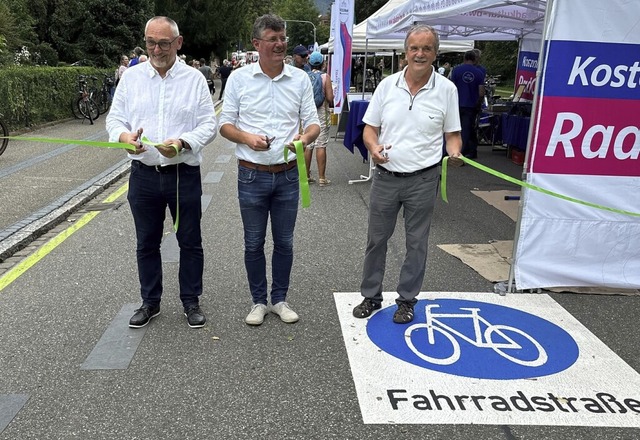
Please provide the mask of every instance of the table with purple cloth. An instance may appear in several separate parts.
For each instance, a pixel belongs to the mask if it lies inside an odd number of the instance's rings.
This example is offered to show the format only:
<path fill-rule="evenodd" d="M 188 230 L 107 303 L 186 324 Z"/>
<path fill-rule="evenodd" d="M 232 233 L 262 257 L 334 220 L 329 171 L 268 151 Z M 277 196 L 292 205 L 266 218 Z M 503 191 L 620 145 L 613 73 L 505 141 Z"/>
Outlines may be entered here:
<path fill-rule="evenodd" d="M 343 143 L 353 154 L 355 146 L 357 148 L 365 161 L 368 159 L 368 151 L 364 144 L 362 135 L 365 124 L 362 120 L 365 114 L 369 104 L 369 101 L 363 100 L 354 100 L 350 102 L 348 116 Z"/>
<path fill-rule="evenodd" d="M 530 117 L 516 115 L 504 114 L 502 116 L 502 142 L 507 145 L 508 148 L 514 148 L 521 151 L 526 151 L 527 147 L 528 133 L 529 131 Z"/>

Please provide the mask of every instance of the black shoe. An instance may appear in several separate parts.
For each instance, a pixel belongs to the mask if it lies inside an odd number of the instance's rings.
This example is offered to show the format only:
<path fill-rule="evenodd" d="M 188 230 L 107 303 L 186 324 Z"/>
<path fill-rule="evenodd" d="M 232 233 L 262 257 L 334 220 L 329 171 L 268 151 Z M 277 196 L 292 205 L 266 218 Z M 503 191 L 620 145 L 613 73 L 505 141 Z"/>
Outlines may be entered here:
<path fill-rule="evenodd" d="M 204 313 L 200 308 L 199 305 L 192 305 L 184 308 L 184 313 L 187 318 L 188 323 L 189 327 L 194 328 L 200 328 L 204 326 L 206 322 L 206 317 Z"/>
<path fill-rule="evenodd" d="M 398 308 L 393 317 L 393 322 L 400 324 L 406 324 L 411 322 L 414 318 L 414 308 L 413 304 L 405 302 L 401 302 L 398 304 Z"/>
<path fill-rule="evenodd" d="M 381 308 L 381 304 L 369 298 L 365 298 L 362 302 L 353 309 L 353 316 L 357 318 L 366 318 L 370 316 L 373 312 L 373 311 L 377 310 Z"/>
<path fill-rule="evenodd" d="M 129 322 L 129 328 L 141 328 L 147 325 L 151 319 L 159 315 L 160 313 L 160 306 L 151 306 L 144 303 L 139 309 L 135 310 L 134 314 L 131 318 Z"/>

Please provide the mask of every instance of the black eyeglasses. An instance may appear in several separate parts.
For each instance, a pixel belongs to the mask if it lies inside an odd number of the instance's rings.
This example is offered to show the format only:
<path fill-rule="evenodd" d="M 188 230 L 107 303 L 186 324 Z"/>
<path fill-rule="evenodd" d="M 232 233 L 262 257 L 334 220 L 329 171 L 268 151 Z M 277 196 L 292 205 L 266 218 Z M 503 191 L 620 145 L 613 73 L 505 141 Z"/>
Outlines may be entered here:
<path fill-rule="evenodd" d="M 283 43 L 287 43 L 289 39 L 288 37 L 281 37 L 277 38 L 272 38 L 268 39 L 256 38 L 256 40 L 264 41 L 265 42 L 270 44 Z"/>
<path fill-rule="evenodd" d="M 166 42 L 168 41 L 155 42 L 151 40 L 145 40 L 146 48 L 150 51 L 154 50 L 157 45 L 162 51 L 166 51 L 169 50 L 172 44 L 179 36 L 178 34 L 173 40 Z"/>

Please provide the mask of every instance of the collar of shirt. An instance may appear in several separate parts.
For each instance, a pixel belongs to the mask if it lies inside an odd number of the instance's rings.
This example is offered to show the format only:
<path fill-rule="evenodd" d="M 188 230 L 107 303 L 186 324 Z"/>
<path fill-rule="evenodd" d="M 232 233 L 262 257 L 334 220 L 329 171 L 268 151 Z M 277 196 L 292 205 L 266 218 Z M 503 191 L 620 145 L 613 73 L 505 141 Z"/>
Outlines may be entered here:
<path fill-rule="evenodd" d="M 257 63 L 253 63 L 248 67 L 251 68 L 251 72 L 252 76 L 261 75 L 267 76 L 269 75 L 265 74 L 261 67 L 259 62 L 255 62 Z M 287 65 L 283 63 L 283 68 L 281 72 L 275 77 L 272 79 L 275 81 L 279 80 L 282 76 L 286 76 L 290 77 L 292 76 L 291 71 L 287 69 Z"/>
<path fill-rule="evenodd" d="M 407 73 L 408 68 L 406 68 L 401 71 L 395 86 L 409 91 L 409 87 L 406 81 L 405 77 L 406 71 Z M 435 70 L 432 65 L 432 72 L 430 77 L 426 84 L 421 87 L 420 90 L 426 90 L 430 89 L 434 87 L 435 77 Z"/>

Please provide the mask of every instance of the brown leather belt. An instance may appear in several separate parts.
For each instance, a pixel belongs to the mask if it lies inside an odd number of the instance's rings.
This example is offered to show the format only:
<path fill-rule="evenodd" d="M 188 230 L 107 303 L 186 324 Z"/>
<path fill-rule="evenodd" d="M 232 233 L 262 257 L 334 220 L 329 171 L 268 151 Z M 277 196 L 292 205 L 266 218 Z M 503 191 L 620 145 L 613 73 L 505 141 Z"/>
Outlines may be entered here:
<path fill-rule="evenodd" d="M 240 159 L 238 161 L 239 165 L 248 168 L 271 173 L 279 173 L 294 168 L 296 165 L 296 160 L 286 163 L 270 165 L 257 164 Z"/>

